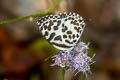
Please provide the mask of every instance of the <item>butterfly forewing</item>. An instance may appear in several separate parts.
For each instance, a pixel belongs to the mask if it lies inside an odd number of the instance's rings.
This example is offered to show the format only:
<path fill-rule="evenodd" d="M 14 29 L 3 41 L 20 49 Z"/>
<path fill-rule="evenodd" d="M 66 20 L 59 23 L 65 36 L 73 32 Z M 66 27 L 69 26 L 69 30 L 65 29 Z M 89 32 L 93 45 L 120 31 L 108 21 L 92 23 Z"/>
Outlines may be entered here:
<path fill-rule="evenodd" d="M 75 45 L 78 41 L 80 38 L 84 28 L 85 24 L 82 18 L 82 16 L 81 18 L 78 14 L 72 13 L 62 13 L 64 14 L 49 15 L 41 18 L 37 21 L 37 25 L 39 26 L 40 31 L 45 38 L 46 39 L 56 48 L 61 51 L 69 51 L 73 49 Z"/>

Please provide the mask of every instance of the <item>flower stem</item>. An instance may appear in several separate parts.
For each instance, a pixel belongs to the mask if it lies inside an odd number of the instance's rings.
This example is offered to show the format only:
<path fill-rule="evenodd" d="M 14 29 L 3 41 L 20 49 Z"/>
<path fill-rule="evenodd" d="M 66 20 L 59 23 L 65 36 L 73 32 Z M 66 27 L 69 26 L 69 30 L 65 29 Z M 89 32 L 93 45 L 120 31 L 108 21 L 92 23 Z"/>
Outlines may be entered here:
<path fill-rule="evenodd" d="M 82 73 L 82 80 L 86 80 L 86 74 L 84 73 Z"/>
<path fill-rule="evenodd" d="M 43 16 L 52 12 L 63 0 L 59 0 L 55 3 L 49 8 L 43 12 L 30 15 L 26 16 L 18 17 L 19 18 L 10 19 L 3 21 L 0 22 L 0 24 L 5 24 L 19 21 L 29 18 L 34 18 L 39 16 Z"/>
<path fill-rule="evenodd" d="M 62 80 L 65 80 L 65 71 L 66 70 L 62 69 Z"/>

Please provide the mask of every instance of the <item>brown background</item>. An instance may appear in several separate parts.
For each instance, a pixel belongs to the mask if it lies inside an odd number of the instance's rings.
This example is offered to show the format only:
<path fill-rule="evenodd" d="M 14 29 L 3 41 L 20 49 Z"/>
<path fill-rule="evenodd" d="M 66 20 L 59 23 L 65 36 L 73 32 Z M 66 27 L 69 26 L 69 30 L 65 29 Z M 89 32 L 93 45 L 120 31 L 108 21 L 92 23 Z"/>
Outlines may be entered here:
<path fill-rule="evenodd" d="M 53 12 L 53 13 L 68 12 L 75 12 L 79 14 L 85 19 L 86 25 L 84 32 L 82 36 L 82 39 L 87 42 L 89 41 L 91 43 L 90 48 L 90 52 L 91 54 L 96 53 L 95 59 L 96 63 L 92 65 L 91 69 L 92 73 L 91 75 L 88 75 L 88 80 L 120 80 L 120 0 L 64 0 Z M 50 64 L 52 64 L 50 57 L 55 54 L 55 50 L 52 46 L 48 44 L 48 42 L 41 36 L 37 26 L 35 25 L 37 18 L 32 21 L 28 19 L 19 22 L 11 23 L 3 25 L 0 25 L 0 80 L 60 80 L 61 74 L 61 69 L 58 67 L 51 67 Z M 23 16 L 35 13 L 41 12 L 45 10 L 51 6 L 57 0 L 0 0 L 0 21 L 1 21 L 13 18 L 20 16 Z M 75 76 L 71 74 L 73 73 L 70 72 L 66 73 L 66 80 L 81 80 L 81 73 L 76 76 Z"/>

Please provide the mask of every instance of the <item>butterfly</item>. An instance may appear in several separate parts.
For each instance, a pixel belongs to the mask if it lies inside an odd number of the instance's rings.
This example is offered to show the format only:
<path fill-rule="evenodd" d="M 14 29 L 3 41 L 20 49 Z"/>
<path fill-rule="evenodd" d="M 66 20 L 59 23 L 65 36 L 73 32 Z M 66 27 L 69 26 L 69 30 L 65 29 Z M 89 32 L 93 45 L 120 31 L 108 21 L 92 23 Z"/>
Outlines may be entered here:
<path fill-rule="evenodd" d="M 38 20 L 36 24 L 37 24 L 41 33 L 49 43 L 53 45 L 54 47 L 60 51 L 64 51 L 63 52 L 67 51 L 71 51 L 74 47 L 78 41 L 79 41 L 84 29 L 85 25 L 85 23 L 82 17 L 75 13 L 70 13 L 72 12 L 68 13 L 65 12 L 63 13 L 53 15 L 49 15 L 42 17 Z"/>

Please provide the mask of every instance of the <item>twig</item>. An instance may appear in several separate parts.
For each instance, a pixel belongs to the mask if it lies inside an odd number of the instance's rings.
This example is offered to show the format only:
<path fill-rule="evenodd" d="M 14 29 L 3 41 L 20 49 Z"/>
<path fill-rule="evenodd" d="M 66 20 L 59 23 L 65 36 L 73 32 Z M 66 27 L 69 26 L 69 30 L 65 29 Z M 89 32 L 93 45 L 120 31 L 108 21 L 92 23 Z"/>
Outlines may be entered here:
<path fill-rule="evenodd" d="M 62 79 L 63 80 L 65 80 L 65 71 L 66 70 L 62 69 L 62 77 L 61 75 Z"/>
<path fill-rule="evenodd" d="M 52 12 L 62 1 L 65 1 L 63 0 L 59 0 L 55 3 L 49 8 L 47 10 L 40 13 L 38 13 L 26 16 L 18 17 L 13 19 L 9 19 L 4 21 L 1 21 L 0 24 L 6 24 L 19 21 L 29 18 L 35 18 L 39 16 L 43 16 L 48 14 Z"/>

